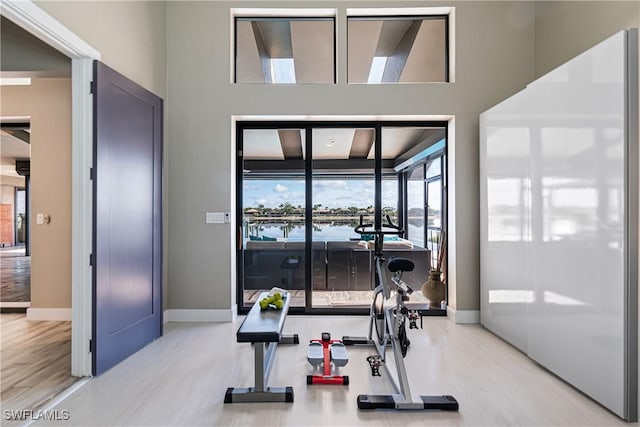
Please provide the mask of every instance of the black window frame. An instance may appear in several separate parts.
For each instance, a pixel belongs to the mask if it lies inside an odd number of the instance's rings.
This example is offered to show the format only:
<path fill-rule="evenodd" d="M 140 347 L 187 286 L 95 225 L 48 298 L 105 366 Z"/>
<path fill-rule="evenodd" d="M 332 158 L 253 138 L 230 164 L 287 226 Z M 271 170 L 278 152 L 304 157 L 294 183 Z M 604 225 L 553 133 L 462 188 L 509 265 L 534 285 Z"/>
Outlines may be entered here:
<path fill-rule="evenodd" d="M 432 158 L 441 153 L 444 167 L 448 145 L 448 132 L 449 122 L 445 121 L 236 121 L 236 215 L 235 219 L 236 235 L 236 301 L 238 314 L 246 314 L 252 306 L 244 307 L 244 285 L 243 281 L 244 257 L 242 232 L 243 210 L 243 143 L 244 129 L 297 129 L 305 132 L 305 180 L 305 224 L 311 224 L 313 212 L 312 176 L 313 172 L 313 141 L 312 130 L 320 128 L 337 128 L 374 129 L 375 135 L 374 145 L 375 155 L 374 161 L 375 187 L 374 203 L 375 211 L 374 224 L 379 227 L 382 223 L 382 133 L 382 128 L 413 127 L 440 127 L 444 129 L 445 146 L 443 150 L 434 153 L 427 158 Z M 369 315 L 370 311 L 369 307 L 355 308 L 312 308 L 312 268 L 307 268 L 305 272 L 305 307 L 289 307 L 289 314 L 310 315 Z M 401 228 L 406 224 L 406 173 L 409 168 L 398 171 L 399 188 L 398 201 L 399 206 L 398 217 Z M 305 265 L 312 266 L 312 227 L 306 226 L 305 231 Z M 446 205 L 446 194 L 444 190 L 446 181 L 445 169 L 441 169 L 443 184 L 443 228 L 445 227 Z M 424 316 L 446 316 L 446 310 L 425 310 Z M 448 284 L 445 290 L 445 300 L 448 300 Z"/>

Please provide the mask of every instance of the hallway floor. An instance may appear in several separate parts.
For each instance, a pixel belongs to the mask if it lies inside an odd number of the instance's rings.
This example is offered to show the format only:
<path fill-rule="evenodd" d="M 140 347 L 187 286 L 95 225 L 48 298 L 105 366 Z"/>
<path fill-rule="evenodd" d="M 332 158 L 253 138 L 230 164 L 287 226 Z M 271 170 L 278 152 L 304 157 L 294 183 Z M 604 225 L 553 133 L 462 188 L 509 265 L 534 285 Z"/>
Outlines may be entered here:
<path fill-rule="evenodd" d="M 0 248 L 0 302 L 30 302 L 31 261 L 31 256 L 25 256 L 25 250 L 24 246 L 10 247 Z"/>
<path fill-rule="evenodd" d="M 12 314 L 2 313 L 0 317 L 0 359 L 1 363 L 0 380 L 1 385 L 0 400 L 3 410 L 36 409 L 75 382 L 76 378 L 71 377 L 71 322 L 28 322 L 25 314 Z"/>

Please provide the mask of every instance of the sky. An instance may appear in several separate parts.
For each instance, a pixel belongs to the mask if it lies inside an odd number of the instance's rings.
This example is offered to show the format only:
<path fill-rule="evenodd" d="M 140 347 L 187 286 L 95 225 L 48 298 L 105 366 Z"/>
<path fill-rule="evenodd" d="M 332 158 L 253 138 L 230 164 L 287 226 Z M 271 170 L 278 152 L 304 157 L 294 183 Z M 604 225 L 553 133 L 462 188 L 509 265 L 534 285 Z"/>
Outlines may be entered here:
<path fill-rule="evenodd" d="M 341 208 L 352 207 L 366 208 L 374 205 L 374 180 L 351 179 L 347 180 L 331 179 L 313 180 L 313 204 L 319 204 L 327 208 Z M 261 204 L 266 207 L 275 208 L 287 202 L 295 206 L 305 206 L 305 185 L 304 180 L 245 180 L 243 184 L 244 207 L 256 207 Z M 382 191 L 383 195 L 383 206 L 395 206 L 397 198 L 397 180 L 383 181 Z"/>

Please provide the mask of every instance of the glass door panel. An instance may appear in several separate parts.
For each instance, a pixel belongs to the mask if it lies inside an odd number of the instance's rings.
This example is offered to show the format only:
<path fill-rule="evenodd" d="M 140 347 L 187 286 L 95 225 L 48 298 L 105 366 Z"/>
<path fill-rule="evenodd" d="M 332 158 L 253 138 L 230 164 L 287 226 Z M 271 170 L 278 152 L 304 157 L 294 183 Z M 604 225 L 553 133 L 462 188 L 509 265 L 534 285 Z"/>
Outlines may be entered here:
<path fill-rule="evenodd" d="M 292 296 L 291 307 L 305 307 L 305 172 L 304 155 L 305 131 L 300 129 L 243 129 L 242 213 L 243 307 L 248 308 L 255 302 L 260 293 L 275 286 L 289 290 Z"/>
<path fill-rule="evenodd" d="M 374 149 L 374 129 L 342 128 L 327 129 L 322 128 L 312 130 L 312 177 L 313 235 L 312 308 L 338 308 L 369 307 L 372 298 L 371 285 L 371 251 L 366 240 L 353 231 L 361 215 L 365 223 L 373 223 L 375 199 L 374 161 L 372 156 Z"/>
<path fill-rule="evenodd" d="M 422 248 L 426 248 L 425 241 L 425 192 L 424 169 L 424 164 L 408 172 L 407 183 L 407 223 L 406 227 L 407 237 L 414 245 Z"/>
<path fill-rule="evenodd" d="M 427 206 L 428 242 L 427 246 L 431 253 L 431 267 L 436 268 L 439 257 L 440 249 L 442 246 L 442 181 L 439 177 L 435 179 L 431 178 L 427 183 Z M 440 158 L 435 161 L 440 163 Z"/>
<path fill-rule="evenodd" d="M 414 270 L 403 274 L 402 279 L 417 291 L 428 278 L 430 266 L 430 253 L 425 245 L 424 230 L 425 187 L 423 167 L 414 165 L 422 163 L 444 137 L 444 129 L 440 127 L 417 127 L 399 126 L 382 128 L 381 152 L 382 156 L 382 205 L 383 223 L 386 223 L 386 215 L 390 216 L 393 222 L 402 226 L 406 233 L 402 236 L 386 236 L 383 246 L 385 258 L 396 256 L 410 259 L 414 264 Z M 402 206 L 403 198 L 399 195 L 400 182 L 403 172 L 407 172 L 408 178 L 406 184 L 406 205 Z M 412 300 L 419 301 L 423 297 L 418 292 L 412 295 Z M 387 280 L 391 280 L 391 274 L 386 270 Z"/>

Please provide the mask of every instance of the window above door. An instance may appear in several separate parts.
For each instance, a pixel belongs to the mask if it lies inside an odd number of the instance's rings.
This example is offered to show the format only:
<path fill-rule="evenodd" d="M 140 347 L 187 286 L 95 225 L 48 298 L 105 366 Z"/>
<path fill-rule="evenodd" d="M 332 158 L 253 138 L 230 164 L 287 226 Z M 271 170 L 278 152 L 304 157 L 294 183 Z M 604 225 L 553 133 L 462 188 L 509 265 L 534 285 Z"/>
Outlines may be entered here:
<path fill-rule="evenodd" d="M 277 9 L 261 9 L 250 11 L 239 9 L 234 12 L 235 41 L 234 50 L 235 58 L 234 83 L 298 84 L 311 83 L 335 83 L 335 16 L 326 16 L 332 12 L 321 9 L 306 11 L 303 17 L 297 10 Z"/>

